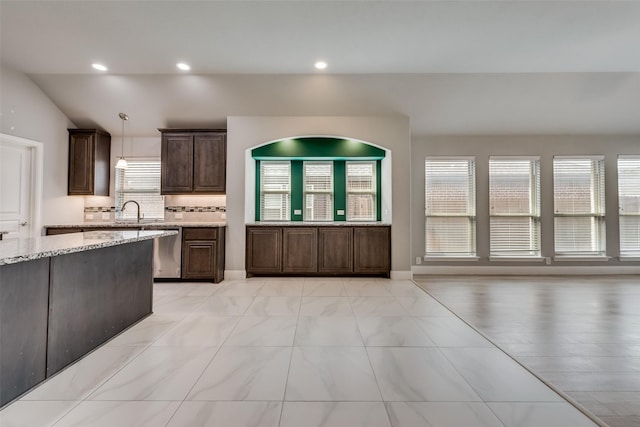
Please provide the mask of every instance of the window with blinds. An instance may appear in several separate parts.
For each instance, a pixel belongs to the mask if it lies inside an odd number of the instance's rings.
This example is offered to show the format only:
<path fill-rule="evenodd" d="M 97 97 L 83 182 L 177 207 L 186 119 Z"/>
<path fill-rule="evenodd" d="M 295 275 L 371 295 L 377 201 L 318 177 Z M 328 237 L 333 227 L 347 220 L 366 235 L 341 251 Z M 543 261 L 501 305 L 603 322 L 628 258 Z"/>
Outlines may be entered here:
<path fill-rule="evenodd" d="M 333 162 L 306 161 L 303 163 L 304 195 L 304 221 L 333 221 Z"/>
<path fill-rule="evenodd" d="M 618 161 L 618 176 L 620 236 L 620 255 L 640 257 L 640 156 L 619 156 Z"/>
<path fill-rule="evenodd" d="M 473 158 L 426 158 L 425 163 L 425 228 L 426 232 L 425 251 L 426 256 L 474 256 L 476 251 L 475 162 Z"/>
<path fill-rule="evenodd" d="M 555 157 L 553 165 L 554 175 L 554 227 L 555 253 L 559 255 L 572 256 L 600 256 L 605 255 L 605 201 L 604 178 L 604 157 Z"/>
<path fill-rule="evenodd" d="M 347 209 L 347 221 L 376 221 L 377 190 L 376 171 L 376 162 L 367 162 L 359 161 L 357 162 L 346 162 Z"/>
<path fill-rule="evenodd" d="M 289 161 L 260 161 L 260 217 L 262 221 L 286 221 L 290 220 L 291 189 L 291 165 Z"/>
<path fill-rule="evenodd" d="M 490 255 L 498 257 L 527 257 L 540 256 L 540 178 L 539 174 L 540 164 L 539 158 L 492 157 L 489 162 L 490 222 Z"/>
<path fill-rule="evenodd" d="M 134 200 L 139 203 L 141 216 L 146 219 L 164 219 L 164 198 L 160 195 L 161 169 L 161 164 L 159 159 L 143 159 L 127 158 L 127 169 L 116 169 L 116 184 L 115 188 L 116 216 L 117 219 L 137 219 L 137 213 L 136 206 L 132 204 L 127 205 L 124 212 L 122 206 L 127 200 Z"/>

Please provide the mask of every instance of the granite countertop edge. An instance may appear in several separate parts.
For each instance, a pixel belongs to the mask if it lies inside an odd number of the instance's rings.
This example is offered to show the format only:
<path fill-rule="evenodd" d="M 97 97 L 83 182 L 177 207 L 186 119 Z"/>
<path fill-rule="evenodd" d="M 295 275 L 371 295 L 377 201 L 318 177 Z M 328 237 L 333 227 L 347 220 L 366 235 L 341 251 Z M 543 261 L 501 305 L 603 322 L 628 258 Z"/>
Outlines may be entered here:
<path fill-rule="evenodd" d="M 68 254 L 148 240 L 161 237 L 176 235 L 177 231 L 170 230 L 112 231 L 94 231 L 82 233 L 73 233 L 64 235 L 42 236 L 26 239 L 11 239 L 0 241 L 0 266 Z"/>
<path fill-rule="evenodd" d="M 181 227 L 204 228 L 226 227 L 226 222 L 167 222 L 160 221 L 156 222 L 144 222 L 140 223 L 132 222 L 91 222 L 68 224 L 52 224 L 44 225 L 44 229 L 53 228 L 131 228 L 160 229 L 170 227 Z"/>

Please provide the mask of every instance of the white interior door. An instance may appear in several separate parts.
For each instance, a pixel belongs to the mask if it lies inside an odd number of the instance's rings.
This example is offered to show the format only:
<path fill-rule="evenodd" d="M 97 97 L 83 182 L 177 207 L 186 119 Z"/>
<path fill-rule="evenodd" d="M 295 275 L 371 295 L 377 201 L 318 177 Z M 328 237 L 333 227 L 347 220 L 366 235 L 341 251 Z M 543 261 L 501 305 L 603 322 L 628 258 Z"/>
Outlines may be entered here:
<path fill-rule="evenodd" d="M 3 137 L 0 141 L 0 231 L 9 232 L 4 238 L 13 237 L 27 238 L 31 236 L 34 228 L 34 219 L 33 204 L 35 188 L 34 183 L 35 148 L 31 146 L 13 142 Z"/>

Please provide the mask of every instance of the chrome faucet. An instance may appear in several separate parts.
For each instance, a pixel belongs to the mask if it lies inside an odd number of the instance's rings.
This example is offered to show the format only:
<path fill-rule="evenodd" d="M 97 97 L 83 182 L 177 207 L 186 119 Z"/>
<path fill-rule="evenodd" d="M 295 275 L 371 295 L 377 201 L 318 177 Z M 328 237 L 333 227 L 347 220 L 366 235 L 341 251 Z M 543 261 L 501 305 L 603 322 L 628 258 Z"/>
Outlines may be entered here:
<path fill-rule="evenodd" d="M 134 200 L 129 200 L 124 202 L 121 208 L 121 212 L 124 211 L 125 208 L 128 203 L 134 203 L 137 207 L 137 222 L 140 222 L 141 217 L 140 210 L 140 206 L 138 202 Z"/>

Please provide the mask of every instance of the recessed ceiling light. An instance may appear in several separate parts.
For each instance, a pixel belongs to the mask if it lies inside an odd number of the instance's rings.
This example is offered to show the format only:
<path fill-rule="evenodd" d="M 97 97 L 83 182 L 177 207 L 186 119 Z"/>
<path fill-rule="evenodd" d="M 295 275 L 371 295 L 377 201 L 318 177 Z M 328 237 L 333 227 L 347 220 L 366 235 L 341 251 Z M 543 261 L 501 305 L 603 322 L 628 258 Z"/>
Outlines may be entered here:
<path fill-rule="evenodd" d="M 322 70 L 326 69 L 328 64 L 324 61 L 317 61 L 314 65 L 316 69 L 321 70 Z"/>
<path fill-rule="evenodd" d="M 191 68 L 188 64 L 180 62 L 182 63 L 176 63 L 177 68 L 184 71 L 189 71 Z"/>
<path fill-rule="evenodd" d="M 95 69 L 101 71 L 107 71 L 108 69 L 107 67 L 101 64 L 97 63 L 93 63 L 92 66 Z"/>

